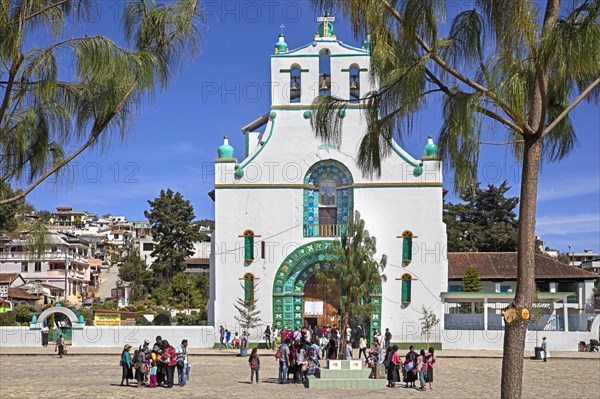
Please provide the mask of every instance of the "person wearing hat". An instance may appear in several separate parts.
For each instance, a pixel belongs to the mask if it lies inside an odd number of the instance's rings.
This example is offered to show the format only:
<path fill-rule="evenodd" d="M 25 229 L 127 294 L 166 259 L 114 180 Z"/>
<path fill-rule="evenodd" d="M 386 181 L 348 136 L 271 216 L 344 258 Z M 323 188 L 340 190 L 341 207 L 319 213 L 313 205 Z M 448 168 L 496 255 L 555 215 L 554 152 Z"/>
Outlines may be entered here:
<path fill-rule="evenodd" d="M 129 352 L 131 348 L 131 345 L 125 343 L 121 356 L 121 361 L 120 361 L 122 368 L 122 379 L 120 386 L 129 385 L 129 379 L 133 379 L 132 362 L 131 354 Z"/>
<path fill-rule="evenodd" d="M 545 335 L 542 339 L 541 348 L 543 359 L 544 362 L 547 362 L 547 340 L 546 342 L 547 337 Z"/>

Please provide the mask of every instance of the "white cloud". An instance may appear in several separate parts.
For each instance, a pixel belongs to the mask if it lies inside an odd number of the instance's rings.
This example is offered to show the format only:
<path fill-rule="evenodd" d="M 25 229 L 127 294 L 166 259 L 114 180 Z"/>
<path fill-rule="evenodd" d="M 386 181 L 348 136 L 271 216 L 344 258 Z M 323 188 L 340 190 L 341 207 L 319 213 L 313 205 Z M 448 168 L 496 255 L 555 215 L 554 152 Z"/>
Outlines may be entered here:
<path fill-rule="evenodd" d="M 558 236 L 564 236 L 585 233 L 596 233 L 600 231 L 600 213 L 580 213 L 582 214 L 563 215 L 550 215 L 538 217 L 536 225 L 536 233 L 542 237 L 551 235 Z"/>
<path fill-rule="evenodd" d="M 587 195 L 600 193 L 600 180 L 598 176 L 587 178 L 565 179 L 552 179 L 552 181 L 547 183 L 541 182 L 538 192 L 538 201 L 540 202 Z"/>

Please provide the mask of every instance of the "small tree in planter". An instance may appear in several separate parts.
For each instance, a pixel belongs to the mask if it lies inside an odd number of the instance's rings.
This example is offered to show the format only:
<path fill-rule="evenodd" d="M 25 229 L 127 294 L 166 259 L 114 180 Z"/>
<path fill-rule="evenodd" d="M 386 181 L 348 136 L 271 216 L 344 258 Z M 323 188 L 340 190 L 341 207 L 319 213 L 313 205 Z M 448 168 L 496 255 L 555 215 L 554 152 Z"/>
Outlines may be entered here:
<path fill-rule="evenodd" d="M 245 294 L 244 298 L 237 298 L 235 307 L 239 313 L 239 316 L 235 316 L 236 321 L 239 323 L 243 330 L 249 333 L 251 329 L 255 328 L 260 324 L 261 320 L 259 316 L 260 312 L 257 308 L 256 289 L 256 285 L 254 281 L 254 276 L 250 275 L 246 275 L 244 278 L 244 284 L 241 286 L 244 288 Z M 247 344 L 245 345 L 241 345 L 240 350 L 240 356 L 246 356 L 247 352 L 246 348 Z"/>
<path fill-rule="evenodd" d="M 420 318 L 421 321 L 422 333 L 426 335 L 426 343 L 429 344 L 429 338 L 430 334 L 440 322 L 440 320 L 432 310 L 428 309 L 424 306 L 422 308 L 423 317 Z"/>

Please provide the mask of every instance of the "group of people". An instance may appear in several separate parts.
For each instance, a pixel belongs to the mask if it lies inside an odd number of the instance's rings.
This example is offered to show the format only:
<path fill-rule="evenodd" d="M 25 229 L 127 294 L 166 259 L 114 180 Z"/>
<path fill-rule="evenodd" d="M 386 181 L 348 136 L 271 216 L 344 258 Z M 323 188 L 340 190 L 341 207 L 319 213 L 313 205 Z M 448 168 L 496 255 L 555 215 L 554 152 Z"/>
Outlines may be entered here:
<path fill-rule="evenodd" d="M 409 347 L 409 351 L 405 356 L 403 361 L 399 353 L 398 345 L 394 345 L 387 350 L 383 363 L 387 372 L 387 387 L 394 388 L 396 384 L 402 381 L 405 383 L 405 388 L 416 388 L 419 390 L 425 390 L 428 383 L 429 389 L 433 389 L 433 374 L 436 358 L 434 348 L 430 347 L 427 352 L 423 348 L 417 353 L 412 345 Z M 415 386 L 416 381 L 419 381 L 419 388 Z"/>
<path fill-rule="evenodd" d="M 279 363 L 278 383 L 286 384 L 290 381 L 304 383 L 309 375 L 319 375 L 320 366 L 319 359 L 337 359 L 340 342 L 340 331 L 336 325 L 331 326 L 323 326 L 307 326 L 293 330 L 283 327 L 280 331 L 274 326 L 265 328 L 265 338 L 268 348 L 277 348 L 276 359 Z M 347 338 L 346 358 L 351 358 L 352 354 L 350 335 Z M 351 333 L 348 325 L 346 331 L 348 335 Z"/>
<path fill-rule="evenodd" d="M 249 333 L 244 330 L 240 336 L 237 331 L 232 335 L 232 332 L 221 325 L 219 330 L 220 338 L 220 349 L 227 348 L 227 349 L 232 348 L 238 349 L 241 348 L 246 348 L 248 343 Z"/>
<path fill-rule="evenodd" d="M 174 384 L 175 369 L 177 369 L 178 379 L 177 385 L 183 387 L 189 378 L 191 367 L 188 361 L 188 342 L 185 338 L 178 347 L 173 347 L 167 340 L 163 340 L 161 336 L 157 336 L 154 345 L 150 349 L 150 340 L 146 339 L 142 345 L 131 354 L 131 345 L 125 344 L 121 354 L 120 365 L 122 368 L 122 375 L 121 386 L 129 385 L 129 380 L 136 378 L 138 388 L 145 386 L 152 388 L 159 386 L 163 386 L 167 388 L 172 388 Z"/>

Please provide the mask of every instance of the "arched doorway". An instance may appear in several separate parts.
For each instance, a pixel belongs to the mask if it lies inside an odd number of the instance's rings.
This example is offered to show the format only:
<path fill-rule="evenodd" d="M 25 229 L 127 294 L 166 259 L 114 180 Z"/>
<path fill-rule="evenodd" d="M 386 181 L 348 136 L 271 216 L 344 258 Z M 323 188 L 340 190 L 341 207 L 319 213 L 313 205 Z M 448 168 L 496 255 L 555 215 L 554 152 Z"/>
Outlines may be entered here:
<path fill-rule="evenodd" d="M 41 330 L 44 324 L 44 321 L 51 315 L 55 313 L 61 314 L 65 316 L 65 323 L 56 330 L 51 330 L 49 336 L 49 341 L 51 342 L 57 339 L 61 333 L 67 344 L 70 344 L 72 340 L 72 330 L 81 330 L 85 325 L 85 321 L 82 315 L 78 317 L 71 309 L 63 307 L 59 304 L 44 310 L 38 317 L 34 319 L 30 325 L 30 330 Z"/>
<path fill-rule="evenodd" d="M 301 246 L 288 255 L 279 268 L 275 276 L 273 287 L 273 323 L 278 328 L 285 326 L 291 328 L 301 327 L 306 324 L 305 303 L 306 285 L 317 271 L 320 271 L 336 273 L 330 258 L 329 249 L 334 242 L 330 240 L 319 240 Z M 381 310 L 381 285 L 371 293 L 371 301 L 374 305 L 370 318 L 370 331 L 380 330 Z M 309 286 L 308 291 L 312 291 Z"/>
<path fill-rule="evenodd" d="M 326 272 L 324 278 L 320 278 L 316 275 L 312 275 L 305 284 L 304 295 L 304 302 L 305 306 L 304 313 L 304 320 L 305 324 L 313 326 L 318 325 L 339 325 L 340 306 L 339 302 L 340 296 L 340 286 L 330 284 L 331 280 L 335 278 L 338 274 L 334 272 Z"/>

